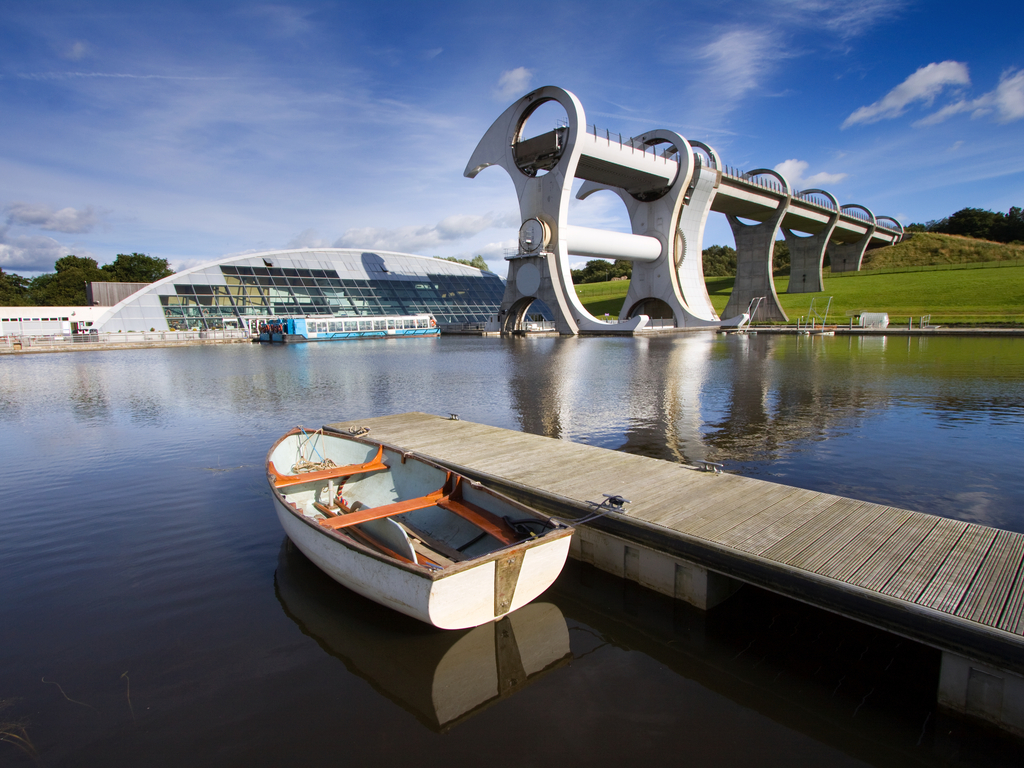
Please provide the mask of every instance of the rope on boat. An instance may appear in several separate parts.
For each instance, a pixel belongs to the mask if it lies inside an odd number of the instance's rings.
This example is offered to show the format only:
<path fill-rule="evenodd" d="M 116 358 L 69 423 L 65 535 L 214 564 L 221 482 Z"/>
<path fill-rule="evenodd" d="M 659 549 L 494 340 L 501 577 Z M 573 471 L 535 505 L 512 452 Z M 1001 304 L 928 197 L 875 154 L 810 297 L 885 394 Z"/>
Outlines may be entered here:
<path fill-rule="evenodd" d="M 331 469 L 337 467 L 335 462 L 328 458 L 318 462 L 309 461 L 303 458 L 296 462 L 292 468 L 292 474 L 299 474 L 309 472 Z"/>
<path fill-rule="evenodd" d="M 324 438 L 323 427 L 309 433 L 301 425 L 297 428 L 301 431 L 302 439 L 298 445 L 299 458 L 292 468 L 292 473 L 296 474 L 331 469 L 337 467 L 334 461 L 323 456 L 317 446 L 317 438 Z M 310 448 L 310 459 L 306 458 L 306 446 Z M 320 458 L 319 462 L 312 461 L 313 454 Z"/>

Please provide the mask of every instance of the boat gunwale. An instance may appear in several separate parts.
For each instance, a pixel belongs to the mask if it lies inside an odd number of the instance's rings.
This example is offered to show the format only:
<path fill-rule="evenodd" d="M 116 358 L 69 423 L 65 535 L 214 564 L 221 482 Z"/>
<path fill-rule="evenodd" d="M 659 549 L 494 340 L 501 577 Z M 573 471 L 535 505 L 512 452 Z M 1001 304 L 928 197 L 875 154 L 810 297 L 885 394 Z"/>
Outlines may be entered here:
<path fill-rule="evenodd" d="M 553 528 L 539 535 L 512 544 L 501 546 L 485 554 L 440 568 L 432 568 L 426 565 L 405 563 L 376 550 L 346 535 L 343 531 L 322 526 L 315 520 L 301 513 L 274 484 L 268 473 L 267 478 L 273 494 L 281 506 L 303 523 L 320 534 L 334 540 L 349 549 L 430 581 L 437 581 L 508 555 L 510 552 L 525 551 L 573 534 L 576 529 L 565 521 L 545 514 L 524 504 L 469 477 L 413 452 L 385 442 L 362 436 L 350 435 L 325 425 L 318 430 L 327 435 L 363 444 L 369 447 L 382 446 L 385 450 L 399 455 L 403 462 L 410 458 L 461 479 L 475 489 L 509 504 L 529 516 L 553 524 Z M 273 443 L 267 454 L 265 466 L 269 465 L 270 457 L 280 444 L 290 437 L 308 431 L 297 427 L 290 430 Z"/>

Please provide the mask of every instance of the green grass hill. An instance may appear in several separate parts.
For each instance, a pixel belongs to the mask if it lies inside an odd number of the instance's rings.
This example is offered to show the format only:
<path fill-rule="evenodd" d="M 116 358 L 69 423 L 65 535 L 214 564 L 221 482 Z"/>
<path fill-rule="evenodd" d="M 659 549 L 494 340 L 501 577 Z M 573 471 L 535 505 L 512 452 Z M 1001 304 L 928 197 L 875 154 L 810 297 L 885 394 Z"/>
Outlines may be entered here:
<path fill-rule="evenodd" d="M 891 325 L 905 325 L 912 316 L 917 322 L 922 315 L 931 315 L 931 324 L 975 326 L 1024 326 L 1024 246 L 1003 244 L 935 233 L 915 233 L 902 243 L 872 251 L 867 254 L 861 271 L 832 275 L 825 269 L 825 291 L 813 294 L 787 294 L 789 276 L 780 274 L 775 277 L 776 292 L 792 323 L 807 315 L 813 297 L 819 313 L 832 296 L 829 323 L 846 324 L 850 316 L 865 312 L 888 312 Z M 590 312 L 598 317 L 618 315 L 629 286 L 628 280 L 576 286 L 577 293 Z M 717 313 L 723 314 L 734 284 L 734 277 L 706 277 L 709 294 Z"/>
<path fill-rule="evenodd" d="M 862 263 L 862 270 L 880 270 L 910 267 L 937 266 L 1002 261 L 1024 261 L 1024 245 L 999 243 L 960 236 L 934 233 L 909 233 L 901 243 L 868 251 Z"/>

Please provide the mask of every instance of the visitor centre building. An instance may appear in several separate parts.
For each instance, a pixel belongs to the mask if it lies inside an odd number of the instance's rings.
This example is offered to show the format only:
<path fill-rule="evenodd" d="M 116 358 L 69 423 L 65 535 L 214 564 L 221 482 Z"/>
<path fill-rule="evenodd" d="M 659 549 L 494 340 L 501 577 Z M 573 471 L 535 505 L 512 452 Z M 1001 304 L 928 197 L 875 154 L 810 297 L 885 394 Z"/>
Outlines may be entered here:
<path fill-rule="evenodd" d="M 102 333 L 158 330 L 211 330 L 254 327 L 260 320 L 296 316 L 374 316 L 431 313 L 439 325 L 482 323 L 496 315 L 504 290 L 504 282 L 496 274 L 442 259 L 382 251 L 369 252 L 357 249 L 298 249 L 231 256 L 188 269 L 142 288 L 102 313 L 93 324 Z"/>

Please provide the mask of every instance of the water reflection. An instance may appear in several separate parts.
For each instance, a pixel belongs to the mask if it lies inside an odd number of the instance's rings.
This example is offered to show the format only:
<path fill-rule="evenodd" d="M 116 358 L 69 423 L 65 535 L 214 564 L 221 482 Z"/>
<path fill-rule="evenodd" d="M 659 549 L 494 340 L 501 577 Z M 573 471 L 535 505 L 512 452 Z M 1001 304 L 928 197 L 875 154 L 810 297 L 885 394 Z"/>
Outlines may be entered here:
<path fill-rule="evenodd" d="M 802 735 L 807 741 L 802 755 L 763 755 L 749 764 L 829 764 L 840 756 L 874 765 L 939 765 L 1016 766 L 1024 753 L 1021 743 L 942 713 L 934 702 L 941 654 L 933 649 L 748 586 L 713 611 L 703 612 L 572 560 L 547 596 L 580 631 L 575 634 L 573 651 L 577 659 L 606 646 L 623 653 L 641 653 L 655 661 L 666 673 L 692 685 L 689 707 L 711 709 L 724 699 L 734 708 L 733 719 L 714 722 L 693 741 L 718 744 L 716 764 L 737 764 L 735 723 L 742 721 L 748 731 L 743 737 L 765 744 L 784 741 L 786 731 Z M 657 711 L 665 704 L 654 699 L 631 710 L 632 719 L 653 721 L 670 713 Z M 678 747 L 678 757 L 698 746 Z M 776 725 L 765 728 L 760 717 Z"/>
<path fill-rule="evenodd" d="M 533 602 L 497 622 L 462 631 L 440 631 L 364 599 L 336 584 L 311 563 L 286 539 L 279 555 L 275 581 L 276 594 L 285 613 L 326 652 L 342 661 L 350 672 L 368 681 L 377 691 L 417 717 L 419 721 L 434 731 L 444 732 L 528 686 L 570 659 L 569 633 L 559 608 L 547 602 Z"/>
<path fill-rule="evenodd" d="M 1024 339 L 726 337 L 696 334 L 638 339 L 444 339 L 266 348 L 235 346 L 26 356 L 0 360 L 1 559 L 8 589 L 0 593 L 0 700 L 13 701 L 8 718 L 23 721 L 45 765 L 332 764 L 340 756 L 355 764 L 479 764 L 482 753 L 499 765 L 645 762 L 792 765 L 1024 764 L 998 737 L 966 738 L 964 726 L 934 712 L 935 654 L 748 588 L 706 616 L 600 574 L 570 568 L 545 597 L 544 616 L 505 635 L 458 633 L 437 640 L 429 629 L 348 594 L 309 565 L 286 557 L 273 587 L 282 542 L 261 469 L 267 446 L 289 427 L 418 410 L 673 460 L 708 458 L 742 474 L 1023 531 Z M 101 712 L 69 702 L 44 677 Z M 401 658 L 401 676 L 376 663 Z"/>

